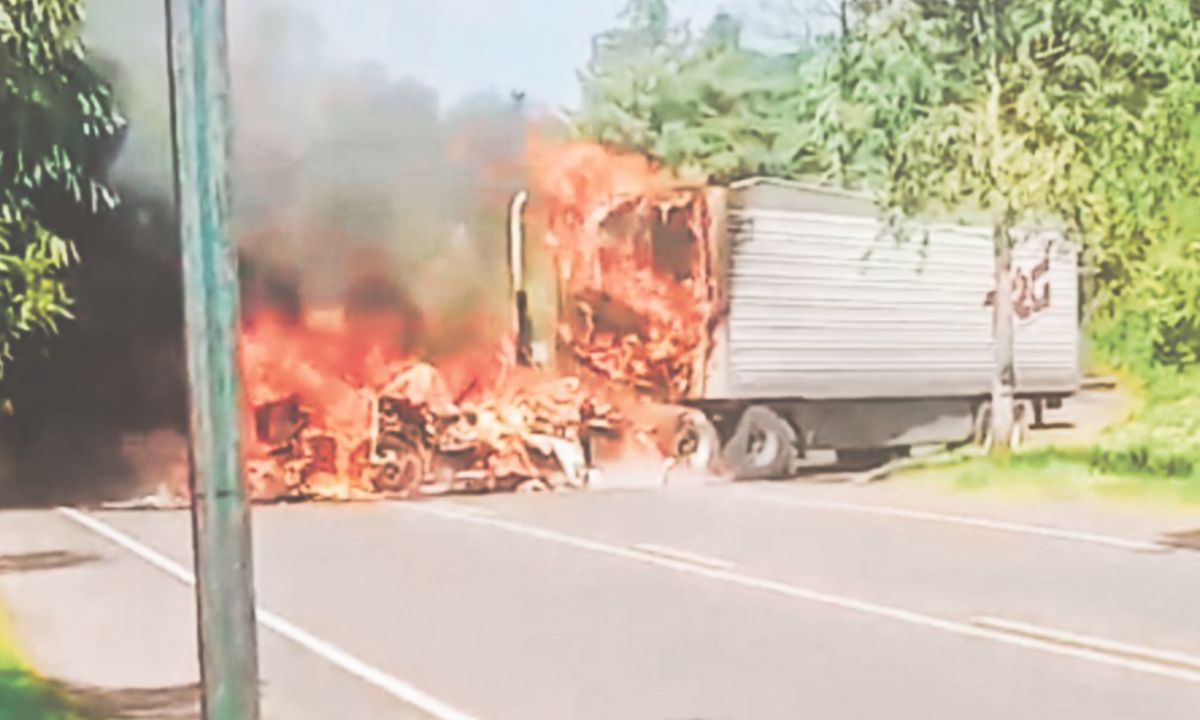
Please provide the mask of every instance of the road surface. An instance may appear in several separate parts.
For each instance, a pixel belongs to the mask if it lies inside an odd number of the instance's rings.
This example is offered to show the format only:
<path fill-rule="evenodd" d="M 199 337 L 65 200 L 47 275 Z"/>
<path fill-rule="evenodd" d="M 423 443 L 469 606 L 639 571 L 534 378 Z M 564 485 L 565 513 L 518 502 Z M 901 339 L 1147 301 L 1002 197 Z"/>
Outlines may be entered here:
<path fill-rule="evenodd" d="M 1200 528 L 1200 517 L 927 494 L 889 484 L 867 488 L 807 483 L 764 483 L 549 495 L 511 495 L 406 503 L 257 508 L 254 520 L 265 716 L 274 720 L 346 718 L 752 720 L 811 718 L 1193 718 L 1200 704 L 1200 554 L 1161 545 L 1162 533 Z M 0 556 L 27 558 L 54 552 L 75 560 L 55 569 L 0 573 L 0 589 L 41 669 L 58 677 L 109 687 L 183 687 L 195 680 L 188 516 L 177 512 L 89 512 L 62 511 L 0 512 Z"/>

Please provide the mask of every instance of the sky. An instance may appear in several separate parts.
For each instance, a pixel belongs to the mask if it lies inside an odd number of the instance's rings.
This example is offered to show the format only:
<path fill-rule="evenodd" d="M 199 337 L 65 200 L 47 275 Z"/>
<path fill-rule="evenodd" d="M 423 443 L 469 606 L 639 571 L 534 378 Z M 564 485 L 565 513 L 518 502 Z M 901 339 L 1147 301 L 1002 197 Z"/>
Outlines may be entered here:
<path fill-rule="evenodd" d="M 368 63 L 381 66 L 393 81 L 412 79 L 436 90 L 443 111 L 472 95 L 524 91 L 534 104 L 562 108 L 576 107 L 580 93 L 577 73 L 589 60 L 592 37 L 617 25 L 628 0 L 241 0 L 227 4 L 231 26 L 258 16 L 268 5 L 293 13 L 321 36 L 320 48 L 289 49 L 281 69 L 300 79 L 315 61 L 327 71 Z M 87 35 L 96 56 L 113 62 L 120 68 L 123 106 L 137 121 L 121 161 L 122 171 L 140 183 L 165 183 L 169 142 L 163 0 L 90 0 Z M 747 20 L 746 39 L 750 44 L 762 44 L 766 20 L 780 17 L 762 9 L 786 5 L 803 9 L 806 18 L 826 0 L 670 0 L 674 18 L 700 30 L 720 11 L 729 11 Z M 232 32 L 234 42 L 247 42 L 247 35 Z M 262 47 L 270 47 L 272 38 L 262 37 Z"/>
<path fill-rule="evenodd" d="M 506 94 L 521 89 L 536 101 L 557 106 L 573 106 L 579 95 L 576 72 L 588 61 L 592 36 L 615 25 L 628 0 L 411 0 L 287 0 L 290 5 L 307 9 L 320 23 L 331 59 L 378 62 L 396 75 L 412 77 L 437 88 L 444 103 L 452 103 L 474 93 L 490 91 Z M 677 18 L 689 20 L 695 28 L 704 26 L 720 9 L 738 9 L 747 0 L 673 0 L 672 6 Z"/>

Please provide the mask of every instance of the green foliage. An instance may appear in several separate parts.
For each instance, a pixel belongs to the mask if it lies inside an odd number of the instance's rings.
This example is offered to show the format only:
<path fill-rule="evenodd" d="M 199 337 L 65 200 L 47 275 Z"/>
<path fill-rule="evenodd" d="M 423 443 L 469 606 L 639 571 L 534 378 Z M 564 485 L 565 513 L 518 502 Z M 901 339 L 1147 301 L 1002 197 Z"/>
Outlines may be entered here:
<path fill-rule="evenodd" d="M 68 702 L 56 688 L 30 672 L 16 667 L 5 667 L 0 664 L 0 717 L 28 720 L 85 720 L 85 716 Z"/>
<path fill-rule="evenodd" d="M 723 16 L 701 34 L 671 22 L 667 0 L 632 0 L 622 26 L 597 38 L 592 59 L 582 76 L 584 102 L 576 128 L 587 137 L 644 152 L 678 169 L 721 182 L 753 175 L 824 178 L 880 190 L 886 206 L 904 215 L 980 209 L 1006 225 L 1055 219 L 1084 247 L 1087 308 L 1096 348 L 1105 360 L 1125 365 L 1183 367 L 1200 362 L 1200 157 L 1184 149 L 1200 100 L 1195 58 L 1200 57 L 1200 10 L 1190 1 L 1090 0 L 899 0 L 877 3 L 844 2 L 844 24 L 837 36 L 799 43 L 791 54 L 768 55 L 743 48 L 737 23 Z"/>
<path fill-rule="evenodd" d="M 1170 166 L 1182 135 L 1172 116 L 1196 84 L 1190 62 L 1200 48 L 1200 39 L 1185 2 L 1169 0 L 1147 6 L 1138 0 L 1096 3 L 1085 0 L 1018 0 L 963 3 L 947 0 L 913 0 L 899 5 L 871 28 L 863 41 L 868 45 L 849 82 L 873 88 L 880 68 L 889 63 L 906 67 L 912 78 L 906 85 L 889 81 L 892 99 L 873 91 L 854 94 L 870 115 L 899 124 L 885 145 L 884 197 L 889 205 L 910 214 L 968 206 L 988 210 L 999 220 L 1039 222 L 1049 217 L 1063 220 L 1078 239 L 1103 246 L 1116 215 L 1109 197 L 1132 191 L 1131 170 L 1142 165 L 1157 170 L 1160 157 Z M 1151 191 L 1142 215 L 1130 222 L 1143 224 L 1165 194 Z"/>
<path fill-rule="evenodd" d="M 1118 474 L 1141 474 L 1159 477 L 1186 479 L 1200 483 L 1200 371 L 1192 370 L 1187 372 L 1157 371 L 1147 383 L 1144 406 L 1133 420 L 1115 429 L 1091 450 L 1089 460 L 1091 465 L 1100 471 Z"/>
<path fill-rule="evenodd" d="M 83 720 L 81 716 L 53 685 L 38 677 L 24 665 L 15 645 L 4 611 L 0 607 L 0 718 L 27 720 Z"/>
<path fill-rule="evenodd" d="M 1189 146 L 1175 153 L 1176 162 L 1157 175 L 1159 181 L 1174 176 L 1182 187 L 1175 192 L 1175 203 L 1140 235 L 1135 245 L 1110 244 L 1108 275 L 1099 286 L 1091 330 L 1095 350 L 1111 364 L 1127 367 L 1146 377 L 1162 367 L 1181 369 L 1200 364 L 1200 189 L 1200 125 L 1198 121 Z"/>
<path fill-rule="evenodd" d="M 1047 448 L 1000 459 L 988 458 L 965 459 L 960 457 L 957 462 L 920 468 L 909 473 L 912 479 L 947 484 L 961 490 L 986 490 L 1061 497 L 1105 497 L 1132 500 L 1195 504 L 1200 501 L 1200 478 L 1193 476 L 1165 476 L 1142 470 L 1102 470 L 1092 462 L 1090 452 L 1083 450 Z"/>
<path fill-rule="evenodd" d="M 1200 28 L 1195 9 L 1183 0 L 1090 2 L 1086 0 L 1020 0 L 961 3 L 945 0 L 911 0 L 882 15 L 864 34 L 866 49 L 853 55 L 843 95 L 861 107 L 880 143 L 886 203 L 908 215 L 964 206 L 990 210 L 994 218 L 1009 224 L 1055 218 L 1084 246 L 1090 319 L 1096 348 L 1107 361 L 1144 368 L 1189 365 L 1200 361 L 1200 260 L 1197 231 L 1179 211 L 1200 199 L 1200 157 L 1184 150 L 1200 96 L 1195 60 L 1200 54 Z M 852 138 L 864 134 L 858 127 L 832 124 L 833 135 Z M 886 75 L 889 67 L 906 69 L 907 83 Z"/>
<path fill-rule="evenodd" d="M 49 199 L 65 198 L 94 212 L 114 205 L 116 200 L 96 175 L 97 157 L 105 141 L 118 133 L 123 124 L 106 83 L 89 67 L 80 35 L 84 17 L 83 0 L 0 0 L 0 376 L 19 342 L 27 337 L 56 332 L 58 321 L 70 318 L 70 299 L 63 281 L 65 268 L 78 259 L 73 243 L 53 233 L 41 208 Z"/>
<path fill-rule="evenodd" d="M 1038 493 L 1104 495 L 1171 501 L 1200 502 L 1200 367 L 1182 372 L 1164 369 L 1146 370 L 1140 387 L 1141 405 L 1130 420 L 1111 428 L 1089 444 L 1034 449 L 1002 459 L 953 456 L 940 463 L 917 465 L 911 474 L 950 483 L 960 489 L 1025 488 Z"/>
<path fill-rule="evenodd" d="M 695 36 L 687 26 L 672 24 L 665 0 L 633 0 L 625 11 L 626 26 L 605 33 L 595 40 L 592 60 L 581 76 L 584 94 L 583 107 L 575 122 L 581 135 L 642 152 L 671 166 L 720 182 L 760 174 L 790 177 L 820 172 L 827 166 L 816 120 L 821 74 L 811 48 L 784 55 L 770 55 L 742 48 L 740 24 L 728 15 L 719 15 L 705 32 Z"/>

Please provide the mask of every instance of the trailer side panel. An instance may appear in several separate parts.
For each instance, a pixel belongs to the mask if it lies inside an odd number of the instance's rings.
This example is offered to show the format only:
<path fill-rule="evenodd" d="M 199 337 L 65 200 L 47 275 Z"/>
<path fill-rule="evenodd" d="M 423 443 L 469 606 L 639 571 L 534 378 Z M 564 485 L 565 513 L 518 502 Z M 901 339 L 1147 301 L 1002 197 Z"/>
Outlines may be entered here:
<path fill-rule="evenodd" d="M 912 229 L 904 242 L 887 233 L 870 202 L 853 197 L 770 186 L 731 194 L 728 214 L 727 314 L 712 355 L 706 393 L 709 398 L 737 400 L 794 399 L 819 400 L 878 398 L 906 399 L 983 396 L 989 393 L 993 371 L 990 294 L 994 275 L 990 233 L 986 229 L 945 225 Z M 1015 251 L 1017 329 L 1015 341 L 1018 393 L 1070 394 L 1079 383 L 1077 253 L 1053 233 L 1025 235 Z"/>

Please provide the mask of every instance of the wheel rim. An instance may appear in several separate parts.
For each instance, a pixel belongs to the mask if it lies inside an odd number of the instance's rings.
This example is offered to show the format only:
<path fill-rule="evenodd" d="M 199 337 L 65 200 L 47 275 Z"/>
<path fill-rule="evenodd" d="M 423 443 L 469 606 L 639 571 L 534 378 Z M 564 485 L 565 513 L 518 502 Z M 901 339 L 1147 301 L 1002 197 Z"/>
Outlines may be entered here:
<path fill-rule="evenodd" d="M 690 468 L 699 469 L 707 468 L 711 466 L 718 450 L 715 430 L 710 427 L 708 419 L 703 416 L 685 415 L 679 420 L 672 449 L 674 457 Z"/>
<path fill-rule="evenodd" d="M 763 406 L 752 406 L 744 411 L 733 434 L 722 447 L 721 454 L 725 470 L 740 479 L 762 479 L 783 477 L 793 469 L 792 462 L 801 452 L 797 432 L 790 423 L 769 407 Z"/>
<path fill-rule="evenodd" d="M 754 466 L 758 468 L 764 468 L 770 466 L 777 458 L 780 448 L 780 439 L 772 433 L 766 432 L 760 429 L 756 429 L 748 435 L 747 452 Z"/>
<path fill-rule="evenodd" d="M 394 492 L 408 490 L 414 488 L 422 482 L 422 464 L 419 458 L 412 455 L 405 455 L 396 459 L 395 463 L 389 463 L 382 468 L 377 476 L 376 486 L 379 491 Z"/>

